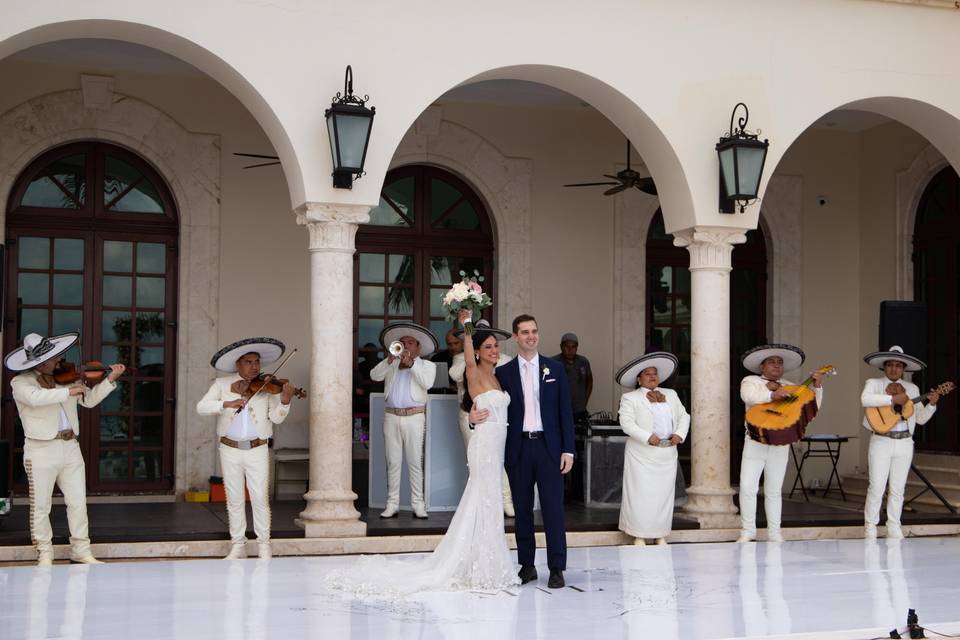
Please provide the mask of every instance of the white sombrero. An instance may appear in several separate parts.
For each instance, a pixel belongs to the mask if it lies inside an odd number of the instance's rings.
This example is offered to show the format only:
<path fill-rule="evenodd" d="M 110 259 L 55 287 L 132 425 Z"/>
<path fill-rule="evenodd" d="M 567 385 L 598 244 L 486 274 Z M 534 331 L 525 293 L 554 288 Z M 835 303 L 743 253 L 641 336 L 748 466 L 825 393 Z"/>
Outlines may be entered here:
<path fill-rule="evenodd" d="M 71 347 L 79 338 L 79 334 L 74 332 L 46 338 L 34 333 L 26 335 L 23 341 L 23 347 L 16 349 L 5 357 L 4 363 L 7 368 L 13 371 L 22 371 L 30 369 L 60 355 Z"/>
<path fill-rule="evenodd" d="M 904 364 L 907 371 L 915 372 L 926 368 L 926 364 L 918 358 L 905 354 L 901 346 L 895 345 L 886 351 L 877 351 L 864 356 L 864 362 L 873 367 L 884 369 L 885 362 L 892 360 L 900 362 Z"/>
<path fill-rule="evenodd" d="M 486 319 L 481 319 L 473 325 L 476 331 L 485 331 L 491 333 L 496 337 L 498 341 L 505 340 L 509 340 L 513 335 L 508 331 L 500 329 L 492 328 Z M 455 331 L 453 335 L 462 340 L 464 337 L 464 331 L 462 328 Z"/>
<path fill-rule="evenodd" d="M 678 366 L 678 359 L 673 354 L 666 352 L 651 352 L 640 357 L 621 367 L 615 376 L 616 382 L 622 386 L 633 389 L 637 387 L 637 378 L 645 368 L 656 367 L 660 384 L 664 383 L 675 371 Z"/>
<path fill-rule="evenodd" d="M 420 345 L 420 357 L 426 357 L 438 350 L 438 344 L 437 340 L 427 328 L 412 322 L 398 322 L 387 326 L 383 329 L 380 335 L 380 341 L 385 351 L 388 350 L 391 343 L 398 341 L 403 337 L 410 336 L 417 340 Z"/>
<path fill-rule="evenodd" d="M 742 357 L 742 363 L 745 369 L 759 375 L 762 362 L 771 357 L 780 357 L 783 361 L 783 371 L 790 371 L 801 366 L 806 358 L 803 351 L 797 347 L 786 344 L 767 344 L 755 347 L 744 353 Z"/>
<path fill-rule="evenodd" d="M 219 350 L 211 359 L 211 365 L 218 370 L 226 372 L 237 372 L 236 361 L 247 353 L 257 353 L 260 357 L 261 364 L 265 365 L 278 361 L 285 351 L 285 345 L 281 341 L 267 337 L 255 337 L 237 341 Z"/>

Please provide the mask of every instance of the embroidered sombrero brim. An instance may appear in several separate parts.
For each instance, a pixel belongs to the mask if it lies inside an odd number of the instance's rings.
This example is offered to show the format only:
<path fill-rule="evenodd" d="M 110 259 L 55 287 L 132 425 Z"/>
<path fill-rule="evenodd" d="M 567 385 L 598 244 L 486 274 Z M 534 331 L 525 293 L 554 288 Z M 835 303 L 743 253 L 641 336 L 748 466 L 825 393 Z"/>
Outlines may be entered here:
<path fill-rule="evenodd" d="M 392 324 L 385 327 L 380 334 L 380 341 L 384 350 L 388 350 L 391 343 L 398 341 L 403 337 L 410 336 L 417 340 L 420 345 L 420 357 L 426 357 L 438 350 L 438 341 L 427 328 L 412 322 L 401 322 Z"/>
<path fill-rule="evenodd" d="M 484 318 L 475 324 L 475 331 L 485 331 L 495 335 L 498 341 L 509 340 L 513 335 L 508 331 L 491 327 L 489 323 Z M 464 331 L 462 328 L 455 331 L 453 335 L 462 340 L 464 336 Z"/>
<path fill-rule="evenodd" d="M 911 372 L 919 371 L 926 368 L 926 364 L 918 358 L 903 353 L 902 350 L 893 350 L 897 348 L 892 346 L 891 350 L 874 352 L 864 356 L 864 362 L 871 366 L 883 370 L 885 362 L 892 360 L 902 362 L 905 366 L 905 370 Z"/>
<path fill-rule="evenodd" d="M 758 346 L 745 352 L 742 357 L 742 365 L 749 371 L 756 374 L 760 374 L 760 367 L 763 361 L 771 357 L 781 357 L 784 364 L 783 368 L 785 372 L 793 370 L 801 366 L 806 358 L 803 351 L 797 347 L 786 344 L 768 344 Z"/>
<path fill-rule="evenodd" d="M 645 368 L 656 367 L 660 385 L 671 377 L 678 367 L 678 359 L 673 354 L 666 352 L 651 352 L 633 360 L 619 369 L 615 376 L 616 382 L 620 385 L 632 389 L 637 387 L 637 378 Z"/>
<path fill-rule="evenodd" d="M 237 341 L 219 350 L 211 359 L 211 365 L 218 370 L 226 372 L 237 372 L 236 362 L 241 357 L 249 353 L 259 353 L 261 365 L 270 364 L 280 359 L 285 351 L 285 344 L 276 339 L 267 337 L 256 337 Z"/>
<path fill-rule="evenodd" d="M 24 371 L 37 366 L 49 360 L 57 357 L 69 349 L 79 338 L 79 333 L 71 332 L 41 340 L 29 355 L 26 347 L 20 347 L 4 357 L 4 365 L 12 371 Z"/>

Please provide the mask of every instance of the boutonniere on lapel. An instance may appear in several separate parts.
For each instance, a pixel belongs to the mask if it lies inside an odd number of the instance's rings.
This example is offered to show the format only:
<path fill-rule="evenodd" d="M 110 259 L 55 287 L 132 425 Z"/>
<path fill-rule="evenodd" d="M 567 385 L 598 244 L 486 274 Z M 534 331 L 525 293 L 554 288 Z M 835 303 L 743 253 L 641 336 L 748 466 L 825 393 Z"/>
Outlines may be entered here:
<path fill-rule="evenodd" d="M 542 380 L 545 380 L 548 375 L 549 375 L 550 371 L 549 367 L 545 366 L 542 369 Z"/>

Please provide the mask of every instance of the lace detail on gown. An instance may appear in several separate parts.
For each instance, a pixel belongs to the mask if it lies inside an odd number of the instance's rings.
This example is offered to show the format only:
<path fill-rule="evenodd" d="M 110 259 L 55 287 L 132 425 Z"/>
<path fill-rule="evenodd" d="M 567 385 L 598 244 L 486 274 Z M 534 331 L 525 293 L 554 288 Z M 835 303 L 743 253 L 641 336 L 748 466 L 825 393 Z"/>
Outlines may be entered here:
<path fill-rule="evenodd" d="M 349 570 L 337 570 L 330 573 L 324 582 L 328 587 L 362 596 L 401 596 L 421 591 L 448 591 L 471 590 L 496 591 L 520 584 L 515 563 L 506 543 L 501 485 L 507 424 L 507 409 L 510 399 L 505 391 L 491 390 L 479 395 L 475 400 L 477 407 L 491 411 L 488 420 L 477 427 L 469 442 L 467 453 L 469 476 L 461 500 L 445 535 L 435 550 L 426 557 L 392 558 L 381 555 L 364 556 Z"/>

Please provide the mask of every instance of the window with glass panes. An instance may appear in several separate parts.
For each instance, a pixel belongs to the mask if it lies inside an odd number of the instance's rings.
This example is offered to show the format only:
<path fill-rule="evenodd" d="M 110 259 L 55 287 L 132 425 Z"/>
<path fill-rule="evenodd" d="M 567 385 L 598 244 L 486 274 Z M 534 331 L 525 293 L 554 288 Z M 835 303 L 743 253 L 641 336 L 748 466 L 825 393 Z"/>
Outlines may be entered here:
<path fill-rule="evenodd" d="M 495 295 L 492 289 L 494 278 L 492 230 L 485 206 L 472 188 L 460 178 L 439 168 L 426 166 L 408 166 L 391 171 L 386 178 L 379 203 L 370 213 L 370 223 L 361 227 L 357 237 L 355 307 L 356 311 L 355 346 L 357 357 L 354 412 L 364 418 L 368 408 L 368 394 L 383 387 L 369 380 L 369 372 L 384 355 L 378 336 L 385 325 L 397 321 L 412 321 L 430 328 L 444 349 L 444 335 L 451 326 L 441 307 L 441 298 L 453 283 L 460 280 L 459 271 L 484 275 L 484 289 Z"/>
<path fill-rule="evenodd" d="M 689 412 L 691 405 L 690 347 L 691 329 L 689 251 L 673 245 L 673 236 L 665 232 L 662 214 L 659 210 L 650 224 L 647 239 L 647 260 L 646 322 L 648 350 L 670 351 L 680 360 L 678 370 L 666 385 L 676 391 Z M 767 261 L 764 239 L 761 230 L 748 231 L 746 243 L 735 246 L 732 257 L 730 327 L 731 357 L 731 481 L 739 478 L 739 467 L 744 435 L 744 407 L 739 397 L 739 383 L 746 372 L 739 364 L 740 356 L 746 349 L 766 341 L 766 279 Z M 690 479 L 690 439 L 678 449 L 685 478 Z"/>
<path fill-rule="evenodd" d="M 110 395 L 96 409 L 80 409 L 80 443 L 85 457 L 89 491 L 159 491 L 172 489 L 173 465 L 177 261 L 176 256 L 178 229 L 175 205 L 163 180 L 147 162 L 128 151 L 105 143 L 89 142 L 58 147 L 41 156 L 24 171 L 14 188 L 7 214 L 6 314 L 5 351 L 18 347 L 27 333 L 54 335 L 71 331 L 79 332 L 82 340 L 64 355 L 71 362 L 98 360 L 108 363 L 121 362 L 129 368 Z M 13 440 L 12 479 L 16 490 L 26 490 L 22 462 L 23 435 L 13 400 L 6 391 L 3 397 L 4 437 Z M 9 389 L 10 372 L 4 372 L 4 389 Z"/>
<path fill-rule="evenodd" d="M 960 178 L 955 170 L 948 166 L 939 172 L 930 182 L 921 198 L 916 218 L 914 233 L 914 298 L 926 303 L 926 353 L 919 354 L 929 367 L 915 375 L 912 380 L 923 389 L 931 388 L 945 381 L 960 380 Z M 960 419 L 956 401 L 938 402 L 936 414 L 916 434 L 918 450 L 945 453 L 960 453 L 960 435 L 957 430 Z M 891 345 L 880 345 L 884 350 Z"/>

